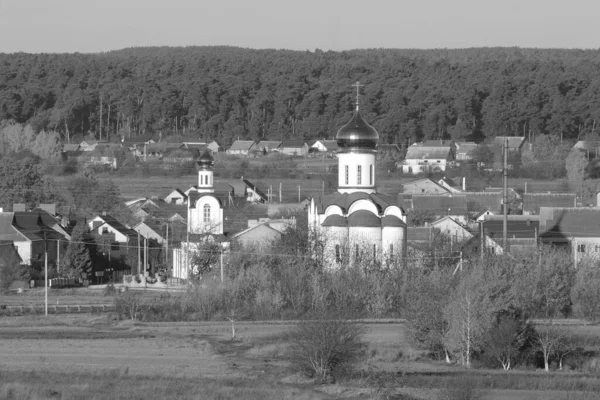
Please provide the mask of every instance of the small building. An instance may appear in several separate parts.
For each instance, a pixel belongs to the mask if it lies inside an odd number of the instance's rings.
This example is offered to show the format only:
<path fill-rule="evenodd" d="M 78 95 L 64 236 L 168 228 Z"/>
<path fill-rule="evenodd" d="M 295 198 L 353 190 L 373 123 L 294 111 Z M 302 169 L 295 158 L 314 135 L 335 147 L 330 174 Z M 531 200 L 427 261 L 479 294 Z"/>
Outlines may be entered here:
<path fill-rule="evenodd" d="M 296 224 L 296 220 L 294 218 L 288 219 L 281 219 L 273 220 L 269 218 L 261 218 L 257 220 L 248 220 L 248 228 L 242 231 L 232 235 L 232 239 L 245 246 L 255 246 L 260 247 L 269 245 L 274 241 L 280 238 L 283 233 L 289 228 L 295 228 Z"/>
<path fill-rule="evenodd" d="M 410 174 L 414 174 L 434 172 L 441 172 L 446 171 L 447 166 L 454 161 L 454 156 L 451 147 L 447 146 L 429 146 L 415 146 L 413 145 L 408 148 L 402 167 L 403 173 Z"/>
<path fill-rule="evenodd" d="M 473 237 L 473 234 L 467 230 L 464 226 L 460 224 L 450 217 L 446 216 L 431 223 L 430 226 L 438 230 L 442 234 L 450 238 L 454 242 L 463 242 Z"/>
<path fill-rule="evenodd" d="M 308 149 L 309 149 L 308 145 L 305 141 L 299 140 L 284 140 L 282 143 L 279 151 L 283 154 L 294 156 L 306 156 L 308 153 Z"/>
<path fill-rule="evenodd" d="M 222 147 L 217 141 L 214 140 L 209 143 L 208 143 L 206 147 L 214 154 L 219 152 L 223 150 Z"/>
<path fill-rule="evenodd" d="M 495 146 L 504 147 L 507 138 L 508 140 L 508 148 L 509 152 L 521 152 L 525 142 L 525 137 L 517 137 L 509 136 L 511 137 L 503 136 L 496 136 L 493 140 L 489 146 Z"/>
<path fill-rule="evenodd" d="M 492 212 L 493 211 L 487 210 L 477 213 L 474 217 L 474 220 L 477 222 L 481 222 L 485 220 L 487 216 L 492 216 L 497 215 Z"/>
<path fill-rule="evenodd" d="M 275 151 L 279 151 L 283 142 L 280 141 L 261 140 L 254 147 L 255 150 L 262 153 L 269 153 Z"/>
<path fill-rule="evenodd" d="M 63 147 L 62 151 L 65 152 L 79 152 L 80 150 L 80 144 L 71 144 L 65 143 L 64 145 L 63 143 Z"/>
<path fill-rule="evenodd" d="M 254 203 L 268 203 L 269 201 L 268 196 L 261 190 L 257 187 L 253 183 L 246 179 L 242 180 L 246 184 L 245 190 L 247 202 Z"/>
<path fill-rule="evenodd" d="M 165 197 L 164 200 L 166 203 L 175 204 L 186 204 L 188 196 L 180 190 L 179 189 L 175 189 Z"/>
<path fill-rule="evenodd" d="M 245 156 L 249 155 L 250 151 L 254 148 L 255 142 L 251 140 L 235 140 L 230 147 L 226 152 L 229 155 L 245 155 Z"/>
<path fill-rule="evenodd" d="M 507 215 L 507 243 L 510 251 L 521 249 L 535 249 L 538 241 L 540 220 L 539 216 L 511 215 Z M 482 222 L 484 233 L 497 243 L 498 245 L 503 246 L 503 236 L 504 232 L 503 225 L 503 215 L 497 215 L 495 216 L 489 215 Z"/>
<path fill-rule="evenodd" d="M 89 152 L 94 150 L 99 143 L 98 141 L 94 140 L 83 140 L 79 145 L 79 149 L 80 151 Z"/>
<path fill-rule="evenodd" d="M 338 151 L 339 147 L 336 140 L 327 140 L 321 139 L 323 140 L 318 140 L 314 142 L 311 146 L 311 149 L 314 149 L 314 151 L 330 153 L 334 153 Z"/>
<path fill-rule="evenodd" d="M 472 152 L 477 148 L 477 144 L 473 142 L 455 142 L 456 150 L 456 161 L 467 161 L 472 159 Z"/>
<path fill-rule="evenodd" d="M 445 177 L 441 178 L 437 183 L 444 188 L 450 193 L 457 194 L 463 193 L 466 189 L 466 178 L 463 177 L 462 182 L 462 187 L 456 182 L 449 178 Z"/>
<path fill-rule="evenodd" d="M 160 244 L 165 244 L 167 239 L 166 236 L 166 228 L 163 228 L 160 224 L 156 223 L 142 221 L 132 229 L 139 233 L 142 238 L 156 240 Z"/>
<path fill-rule="evenodd" d="M 439 184 L 428 178 L 424 178 L 409 182 L 402 185 L 404 195 L 405 194 L 438 194 L 449 195 L 449 190 L 448 190 Z"/>

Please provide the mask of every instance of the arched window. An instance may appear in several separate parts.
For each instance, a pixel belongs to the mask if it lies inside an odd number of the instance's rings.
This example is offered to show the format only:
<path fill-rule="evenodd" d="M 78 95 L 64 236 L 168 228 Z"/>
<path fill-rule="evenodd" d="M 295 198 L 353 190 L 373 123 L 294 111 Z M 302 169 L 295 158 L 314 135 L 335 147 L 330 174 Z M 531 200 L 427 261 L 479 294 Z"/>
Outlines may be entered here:
<path fill-rule="evenodd" d="M 362 167 L 363 166 L 359 165 L 357 167 L 357 185 L 361 185 L 362 183 Z"/>
<path fill-rule="evenodd" d="M 335 258 L 337 263 L 341 263 L 340 245 L 338 244 L 336 244 L 335 249 Z"/>
<path fill-rule="evenodd" d="M 370 183 L 368 184 L 373 185 L 373 164 L 371 164 L 370 167 L 369 175 L 370 177 Z"/>
<path fill-rule="evenodd" d="M 349 167 L 347 164 L 345 167 L 345 184 L 348 185 L 349 183 Z"/>
<path fill-rule="evenodd" d="M 203 221 L 206 223 L 210 222 L 211 216 L 211 208 L 209 204 L 205 204 L 203 208 Z"/>

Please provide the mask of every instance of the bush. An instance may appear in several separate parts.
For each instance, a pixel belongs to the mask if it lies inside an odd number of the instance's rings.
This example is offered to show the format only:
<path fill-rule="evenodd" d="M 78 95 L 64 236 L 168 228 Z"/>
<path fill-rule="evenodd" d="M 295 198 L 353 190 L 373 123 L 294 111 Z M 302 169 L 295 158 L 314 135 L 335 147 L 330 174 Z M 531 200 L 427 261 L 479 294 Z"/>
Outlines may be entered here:
<path fill-rule="evenodd" d="M 114 298 L 115 307 L 119 319 L 142 320 L 147 312 L 152 308 L 152 304 L 146 302 L 139 293 L 126 292 L 118 294 Z"/>
<path fill-rule="evenodd" d="M 305 374 L 322 382 L 329 381 L 341 376 L 353 362 L 358 360 L 364 352 L 365 346 L 363 339 L 365 328 L 359 322 L 344 320 L 336 316 L 320 315 L 317 319 L 300 322 L 291 334 L 292 344 L 292 361 Z"/>
<path fill-rule="evenodd" d="M 448 383 L 447 387 L 440 391 L 438 398 L 440 400 L 482 400 L 487 397 L 484 391 L 478 388 L 475 376 L 464 376 L 455 379 Z"/>

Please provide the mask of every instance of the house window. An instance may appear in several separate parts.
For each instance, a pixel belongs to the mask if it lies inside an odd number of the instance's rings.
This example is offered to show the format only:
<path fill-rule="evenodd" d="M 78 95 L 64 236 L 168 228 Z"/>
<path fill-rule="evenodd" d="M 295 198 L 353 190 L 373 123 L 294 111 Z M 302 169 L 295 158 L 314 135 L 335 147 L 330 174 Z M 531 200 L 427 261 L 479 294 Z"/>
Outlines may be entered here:
<path fill-rule="evenodd" d="M 359 246 L 360 245 L 356 244 L 355 249 L 356 256 L 355 256 L 357 260 L 359 257 Z"/>
<path fill-rule="evenodd" d="M 371 163 L 370 167 L 370 171 L 369 173 L 370 179 L 370 185 L 373 185 L 373 166 Z"/>
<path fill-rule="evenodd" d="M 577 247 L 577 252 L 580 253 L 585 253 L 586 251 L 586 245 L 584 244 L 578 244 Z"/>
<path fill-rule="evenodd" d="M 596 245 L 595 248 L 595 252 L 600 252 L 600 246 L 598 245 Z"/>
<path fill-rule="evenodd" d="M 389 251 L 389 257 L 392 258 L 393 256 L 393 244 L 390 244 Z"/>
<path fill-rule="evenodd" d="M 111 251 L 118 251 L 120 250 L 120 246 L 119 242 L 112 242 L 111 245 Z"/>
<path fill-rule="evenodd" d="M 335 258 L 337 263 L 341 263 L 340 245 L 338 244 L 336 244 L 335 249 Z"/>
<path fill-rule="evenodd" d="M 357 167 L 357 184 L 360 185 L 362 184 L 362 167 L 363 166 L 359 165 Z"/>
<path fill-rule="evenodd" d="M 107 234 L 109 233 L 108 228 L 109 227 L 103 227 L 102 230 L 102 234 Z"/>
<path fill-rule="evenodd" d="M 345 167 L 345 184 L 348 185 L 349 183 L 349 167 L 347 164 Z"/>
<path fill-rule="evenodd" d="M 211 209 L 210 205 L 206 204 L 205 204 L 203 208 L 203 219 L 205 223 L 211 222 L 210 221 Z"/>

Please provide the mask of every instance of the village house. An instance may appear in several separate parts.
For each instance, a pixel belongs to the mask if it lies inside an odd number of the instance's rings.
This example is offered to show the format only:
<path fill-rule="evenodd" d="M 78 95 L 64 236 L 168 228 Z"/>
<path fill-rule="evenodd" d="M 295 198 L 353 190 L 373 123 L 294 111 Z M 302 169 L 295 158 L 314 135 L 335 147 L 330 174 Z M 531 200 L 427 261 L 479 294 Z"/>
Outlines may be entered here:
<path fill-rule="evenodd" d="M 307 156 L 309 147 L 305 141 L 299 140 L 284 140 L 281 144 L 279 151 L 283 154 L 294 156 Z"/>
<path fill-rule="evenodd" d="M 253 183 L 246 179 L 243 180 L 246 186 L 245 188 L 246 198 L 247 202 L 254 203 L 269 203 L 269 198 L 263 191 L 257 187 Z"/>
<path fill-rule="evenodd" d="M 112 216 L 103 213 L 87 221 L 91 236 L 98 247 L 100 252 L 104 253 L 113 266 L 120 270 L 136 271 L 140 273 L 144 272 L 139 270 L 143 257 L 141 245 L 138 239 L 139 234 L 134 230 L 124 225 Z"/>
<path fill-rule="evenodd" d="M 262 140 L 257 143 L 254 147 L 255 147 L 256 151 L 266 154 L 275 151 L 279 151 L 281 147 L 282 142 L 278 141 Z"/>
<path fill-rule="evenodd" d="M 247 156 L 250 152 L 255 146 L 255 142 L 251 140 L 235 140 L 228 150 L 226 150 L 226 154 L 231 155 L 243 155 Z"/>
<path fill-rule="evenodd" d="M 509 251 L 524 249 L 535 249 L 537 245 L 540 232 L 540 220 L 539 216 L 529 215 L 531 216 L 519 215 L 507 215 L 507 244 L 509 247 Z M 487 215 L 482 223 L 484 234 L 488 236 L 499 245 L 503 247 L 503 215 Z"/>
<path fill-rule="evenodd" d="M 455 221 L 452 217 L 446 216 L 433 222 L 428 225 L 438 230 L 442 234 L 450 238 L 454 242 L 458 243 L 463 242 L 473 237 L 473 234 L 467 230 L 464 226 Z"/>
<path fill-rule="evenodd" d="M 167 240 L 166 236 L 167 224 L 163 226 L 157 222 L 143 221 L 136 225 L 133 229 L 134 230 L 139 233 L 142 238 L 156 240 L 160 244 L 165 244 Z"/>
<path fill-rule="evenodd" d="M 472 159 L 472 152 L 476 149 L 478 145 L 473 142 L 455 142 L 456 150 L 456 161 L 467 161 Z"/>
<path fill-rule="evenodd" d="M 571 254 L 576 265 L 585 259 L 595 261 L 600 260 L 600 208 L 595 207 L 591 208 L 583 207 L 541 207 L 539 216 L 540 222 L 540 239 L 542 243 L 550 244 L 567 249 Z"/>
<path fill-rule="evenodd" d="M 314 151 L 322 152 L 327 153 L 334 153 L 338 151 L 339 147 L 336 140 L 330 140 L 320 139 L 322 140 L 317 140 L 311 145 L 311 149 L 314 149 Z"/>
<path fill-rule="evenodd" d="M 179 189 L 175 189 L 169 193 L 164 199 L 165 203 L 176 204 L 186 204 L 187 202 L 187 198 L 188 196 L 180 190 Z"/>
<path fill-rule="evenodd" d="M 539 214 L 541 207 L 555 207 L 562 208 L 577 207 L 577 195 L 574 193 L 552 193 L 527 193 L 523 194 L 523 214 L 527 215 L 531 214 L 535 215 Z"/>
<path fill-rule="evenodd" d="M 402 164 L 402 172 L 408 174 L 414 174 L 434 172 L 441 172 L 446 171 L 447 166 L 454 161 L 454 156 L 450 146 L 426 146 L 414 145 L 409 147 L 403 163 Z"/>
<path fill-rule="evenodd" d="M 457 194 L 463 193 L 466 189 L 466 179 L 464 176 L 462 179 L 462 187 L 456 182 L 453 180 L 446 177 L 441 178 L 437 183 L 444 188 L 450 193 Z"/>
<path fill-rule="evenodd" d="M 283 233 L 289 228 L 296 228 L 296 222 L 295 218 L 283 219 L 260 218 L 256 220 L 248 220 L 248 228 L 232 235 L 232 239 L 245 246 L 255 246 L 260 247 L 269 245 L 274 241 L 280 238 Z"/>
<path fill-rule="evenodd" d="M 223 150 L 221 146 L 217 141 L 214 140 L 209 143 L 208 143 L 206 147 L 214 154 L 219 152 Z"/>
<path fill-rule="evenodd" d="M 428 178 L 423 178 L 410 182 L 402 184 L 402 192 L 405 194 L 440 194 L 449 195 L 449 190 L 448 190 L 439 184 Z"/>

